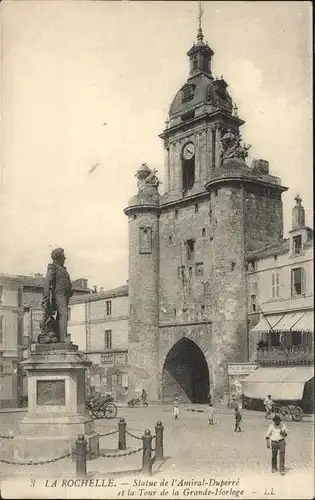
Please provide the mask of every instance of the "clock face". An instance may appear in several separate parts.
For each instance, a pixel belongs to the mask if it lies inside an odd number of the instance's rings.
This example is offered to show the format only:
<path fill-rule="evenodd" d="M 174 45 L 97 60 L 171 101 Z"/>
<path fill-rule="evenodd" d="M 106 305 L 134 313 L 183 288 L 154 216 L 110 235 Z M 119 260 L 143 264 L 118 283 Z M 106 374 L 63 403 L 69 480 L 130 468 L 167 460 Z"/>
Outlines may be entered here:
<path fill-rule="evenodd" d="M 188 143 L 184 146 L 183 151 L 183 155 L 184 159 L 189 160 L 193 158 L 195 154 L 195 147 L 193 143 Z"/>

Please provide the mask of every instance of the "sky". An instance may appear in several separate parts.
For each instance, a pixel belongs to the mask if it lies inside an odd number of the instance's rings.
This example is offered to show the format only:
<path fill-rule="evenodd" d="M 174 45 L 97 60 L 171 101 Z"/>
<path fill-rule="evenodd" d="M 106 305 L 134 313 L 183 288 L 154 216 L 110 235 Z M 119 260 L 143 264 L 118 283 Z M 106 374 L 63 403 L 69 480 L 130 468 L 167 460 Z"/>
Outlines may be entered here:
<path fill-rule="evenodd" d="M 128 278 L 128 222 L 123 210 L 136 191 L 135 171 L 144 162 L 157 169 L 163 182 L 163 142 L 157 135 L 163 131 L 172 99 L 188 77 L 189 64 L 186 54 L 196 37 L 198 3 L 193 1 L 136 2 L 126 1 L 3 1 L 1 5 L 1 102 L 0 271 L 12 274 L 45 273 L 51 250 L 58 245 L 66 249 L 66 264 L 72 278 L 87 277 L 91 286 L 115 287 L 125 283 Z M 205 39 L 214 51 L 213 70 L 216 77 L 223 75 L 229 86 L 229 91 L 239 110 L 239 116 L 246 121 L 241 130 L 245 142 L 252 144 L 251 157 L 268 159 L 271 173 L 282 178 L 282 183 L 291 189 L 283 195 L 284 213 L 284 236 L 290 230 L 293 199 L 298 192 L 306 209 L 307 224 L 312 226 L 312 187 L 311 2 L 218 2 L 204 2 L 203 29 Z"/>

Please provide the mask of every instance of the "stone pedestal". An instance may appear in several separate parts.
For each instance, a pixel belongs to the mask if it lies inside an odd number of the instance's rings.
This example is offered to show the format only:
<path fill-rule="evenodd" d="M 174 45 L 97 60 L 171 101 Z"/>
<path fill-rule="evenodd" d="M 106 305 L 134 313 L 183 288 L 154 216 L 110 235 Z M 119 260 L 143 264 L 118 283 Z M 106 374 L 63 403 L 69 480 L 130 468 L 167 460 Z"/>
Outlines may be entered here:
<path fill-rule="evenodd" d="M 99 455 L 99 436 L 94 431 L 94 422 L 88 415 L 85 408 L 85 371 L 91 363 L 78 350 L 78 346 L 70 343 L 36 344 L 35 349 L 27 360 L 22 363 L 27 371 L 28 379 L 28 412 L 20 423 L 20 435 L 16 435 L 14 441 L 15 459 L 24 460 L 39 460 L 57 457 L 73 451 L 78 434 L 84 434 L 88 443 L 88 456 L 91 458 Z"/>

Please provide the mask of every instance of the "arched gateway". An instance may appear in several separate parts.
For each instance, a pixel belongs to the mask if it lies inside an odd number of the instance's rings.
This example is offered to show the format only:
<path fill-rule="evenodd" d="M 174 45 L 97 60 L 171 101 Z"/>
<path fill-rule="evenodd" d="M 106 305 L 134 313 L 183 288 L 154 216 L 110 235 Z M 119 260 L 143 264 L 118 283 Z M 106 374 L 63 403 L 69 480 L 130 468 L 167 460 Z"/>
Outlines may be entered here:
<path fill-rule="evenodd" d="M 204 403 L 208 402 L 209 388 L 209 372 L 207 363 L 204 354 L 194 341 L 187 338 L 181 338 L 171 349 L 166 357 L 163 368 L 162 377 L 162 399 L 164 403 L 168 403 L 172 402 L 175 396 L 179 396 L 181 402 Z"/>

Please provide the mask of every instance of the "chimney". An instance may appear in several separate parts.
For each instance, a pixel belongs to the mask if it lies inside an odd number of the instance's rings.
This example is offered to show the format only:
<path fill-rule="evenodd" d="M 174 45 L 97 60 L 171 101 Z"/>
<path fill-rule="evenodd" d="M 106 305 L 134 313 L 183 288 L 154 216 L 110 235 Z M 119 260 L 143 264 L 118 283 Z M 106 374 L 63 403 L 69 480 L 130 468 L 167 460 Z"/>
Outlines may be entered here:
<path fill-rule="evenodd" d="M 297 229 L 303 227 L 305 227 L 305 210 L 303 206 L 302 205 L 302 200 L 298 193 L 295 198 L 296 205 L 293 207 L 292 212 L 292 229 Z"/>

